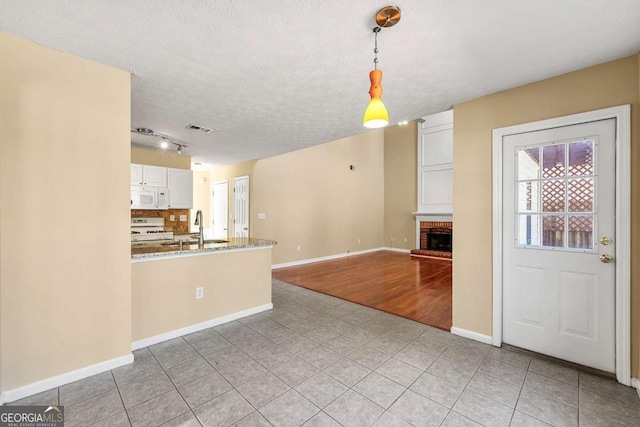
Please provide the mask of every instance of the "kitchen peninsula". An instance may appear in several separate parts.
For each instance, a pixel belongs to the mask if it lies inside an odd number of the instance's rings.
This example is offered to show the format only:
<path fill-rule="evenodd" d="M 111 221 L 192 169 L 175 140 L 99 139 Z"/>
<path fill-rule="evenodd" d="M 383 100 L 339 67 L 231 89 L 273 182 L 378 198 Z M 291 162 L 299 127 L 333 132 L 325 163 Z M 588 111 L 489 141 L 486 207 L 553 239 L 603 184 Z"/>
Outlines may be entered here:
<path fill-rule="evenodd" d="M 166 242 L 132 243 L 131 253 L 132 289 L 132 348 L 136 349 L 210 327 L 272 308 L 271 297 L 271 250 L 276 241 L 251 238 L 233 238 L 223 241 L 210 241 L 201 246 L 178 241 Z"/>

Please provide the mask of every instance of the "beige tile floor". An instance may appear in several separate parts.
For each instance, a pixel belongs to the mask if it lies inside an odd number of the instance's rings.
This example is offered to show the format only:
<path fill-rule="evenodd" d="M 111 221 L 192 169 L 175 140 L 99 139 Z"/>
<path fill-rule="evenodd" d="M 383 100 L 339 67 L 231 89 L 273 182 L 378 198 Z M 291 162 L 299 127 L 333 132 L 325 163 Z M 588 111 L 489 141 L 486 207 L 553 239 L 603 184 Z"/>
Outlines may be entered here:
<path fill-rule="evenodd" d="M 273 280 L 273 310 L 136 351 L 133 364 L 48 391 L 11 404 L 60 404 L 65 406 L 66 426 L 324 426 L 640 426 L 640 402 L 635 390 L 608 380 L 514 352 L 472 341 L 411 321 L 282 282 Z"/>

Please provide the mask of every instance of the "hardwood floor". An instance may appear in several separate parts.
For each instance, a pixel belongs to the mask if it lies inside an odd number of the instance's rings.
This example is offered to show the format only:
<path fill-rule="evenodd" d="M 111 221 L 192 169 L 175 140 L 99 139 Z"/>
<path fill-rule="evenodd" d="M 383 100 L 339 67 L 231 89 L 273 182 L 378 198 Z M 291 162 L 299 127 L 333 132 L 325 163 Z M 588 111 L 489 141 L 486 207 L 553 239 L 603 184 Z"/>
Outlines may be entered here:
<path fill-rule="evenodd" d="M 294 284 L 427 324 L 448 331 L 452 324 L 452 261 L 414 257 L 407 254 L 386 251 L 382 251 L 333 260 L 273 270 L 273 277 Z"/>

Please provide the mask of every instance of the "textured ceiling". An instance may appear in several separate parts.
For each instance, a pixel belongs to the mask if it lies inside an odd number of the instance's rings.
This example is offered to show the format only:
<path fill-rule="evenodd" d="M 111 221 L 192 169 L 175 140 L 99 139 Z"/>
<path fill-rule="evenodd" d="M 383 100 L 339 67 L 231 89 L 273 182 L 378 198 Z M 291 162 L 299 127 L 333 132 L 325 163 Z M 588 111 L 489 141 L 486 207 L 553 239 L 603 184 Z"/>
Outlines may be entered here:
<path fill-rule="evenodd" d="M 138 0 L 4 0 L 0 2 L 0 30 L 57 49 L 132 72 L 132 127 L 146 127 L 189 145 L 183 152 L 209 168 L 262 158 L 364 132 L 362 116 L 368 101 L 368 72 L 373 68 L 374 16 L 385 1 L 289 0 L 272 1 Z M 462 101 L 636 53 L 640 50 L 640 0 L 498 0 L 474 1 L 398 0 L 403 15 L 399 25 L 379 33 L 379 65 L 383 72 L 384 99 L 392 123 L 442 111 Z M 212 128 L 212 134 L 202 134 L 184 128 L 191 123 Z M 158 146 L 154 138 L 132 135 L 135 144 Z"/>

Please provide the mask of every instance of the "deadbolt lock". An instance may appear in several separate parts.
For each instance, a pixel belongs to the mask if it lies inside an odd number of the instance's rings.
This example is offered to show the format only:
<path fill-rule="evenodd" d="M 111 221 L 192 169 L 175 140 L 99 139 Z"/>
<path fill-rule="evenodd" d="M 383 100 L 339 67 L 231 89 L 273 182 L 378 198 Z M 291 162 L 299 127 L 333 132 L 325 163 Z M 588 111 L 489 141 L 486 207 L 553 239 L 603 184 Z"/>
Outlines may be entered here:
<path fill-rule="evenodd" d="M 601 257 L 600 258 L 601 262 L 606 263 L 611 263 L 613 259 L 613 258 L 611 255 L 607 254 L 603 254 L 599 256 Z"/>
<path fill-rule="evenodd" d="M 611 238 L 607 236 L 600 238 L 600 243 L 603 245 L 609 245 L 613 242 Z"/>

